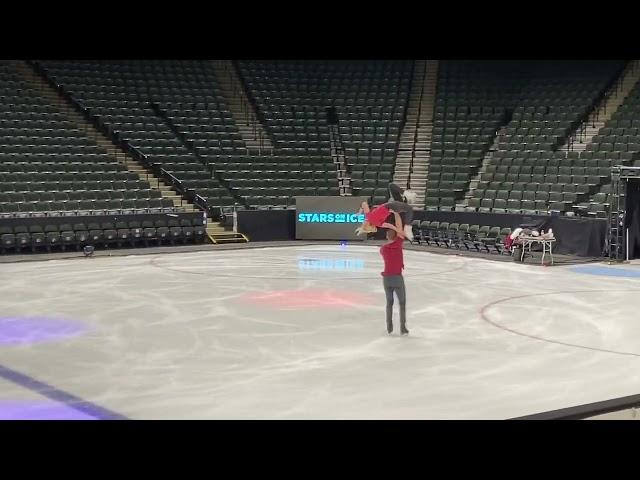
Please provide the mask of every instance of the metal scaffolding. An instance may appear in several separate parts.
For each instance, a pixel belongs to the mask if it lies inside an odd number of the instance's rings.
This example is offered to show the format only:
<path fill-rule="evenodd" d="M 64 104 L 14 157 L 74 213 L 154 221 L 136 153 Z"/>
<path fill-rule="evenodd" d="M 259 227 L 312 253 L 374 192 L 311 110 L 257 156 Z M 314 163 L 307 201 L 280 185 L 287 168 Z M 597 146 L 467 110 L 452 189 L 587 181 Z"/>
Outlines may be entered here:
<path fill-rule="evenodd" d="M 611 167 L 611 194 L 608 215 L 608 226 L 606 243 L 605 248 L 605 256 L 609 257 L 609 262 L 620 262 L 625 260 L 627 247 L 625 240 L 626 214 L 626 197 L 628 180 L 640 178 L 640 167 L 631 167 L 620 165 Z"/>

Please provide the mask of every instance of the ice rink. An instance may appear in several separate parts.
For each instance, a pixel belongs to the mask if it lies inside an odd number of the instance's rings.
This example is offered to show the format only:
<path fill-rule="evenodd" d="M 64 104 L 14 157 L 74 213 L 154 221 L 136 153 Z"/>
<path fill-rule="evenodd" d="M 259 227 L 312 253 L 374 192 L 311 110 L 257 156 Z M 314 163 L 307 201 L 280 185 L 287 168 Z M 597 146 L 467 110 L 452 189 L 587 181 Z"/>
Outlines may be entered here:
<path fill-rule="evenodd" d="M 0 418 L 155 419 L 505 419 L 640 393 L 640 266 L 632 265 L 610 267 L 603 264 L 545 267 L 412 251 L 405 251 L 409 338 L 398 336 L 396 304 L 394 336 L 386 336 L 380 256 L 376 245 L 312 245 L 118 257 L 101 257 L 0 264 Z"/>

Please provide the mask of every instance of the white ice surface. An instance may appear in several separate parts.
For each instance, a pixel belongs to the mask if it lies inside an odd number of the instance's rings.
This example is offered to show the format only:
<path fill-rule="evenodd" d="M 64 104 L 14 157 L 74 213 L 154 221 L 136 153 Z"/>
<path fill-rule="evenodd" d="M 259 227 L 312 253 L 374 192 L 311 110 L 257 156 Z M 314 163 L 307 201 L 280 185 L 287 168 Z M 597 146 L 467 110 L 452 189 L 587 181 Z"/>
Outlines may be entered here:
<path fill-rule="evenodd" d="M 580 274 L 563 267 L 548 268 L 410 251 L 405 252 L 409 337 L 386 336 L 380 255 L 377 247 L 324 245 L 191 253 L 0 264 L 0 317 L 48 317 L 83 321 L 91 330 L 78 337 L 25 346 L 0 345 L 0 364 L 128 417 L 144 419 L 503 419 L 640 393 L 640 278 L 614 278 Z M 0 399 L 33 397 L 14 386 L 1 382 Z"/>

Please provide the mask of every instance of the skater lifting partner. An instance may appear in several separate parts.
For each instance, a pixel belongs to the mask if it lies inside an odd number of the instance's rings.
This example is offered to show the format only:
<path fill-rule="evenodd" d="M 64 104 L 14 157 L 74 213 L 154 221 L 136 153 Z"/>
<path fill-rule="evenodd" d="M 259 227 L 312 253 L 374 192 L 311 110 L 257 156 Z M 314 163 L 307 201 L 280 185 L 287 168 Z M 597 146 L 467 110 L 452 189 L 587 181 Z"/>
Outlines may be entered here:
<path fill-rule="evenodd" d="M 404 267 L 403 258 L 403 249 L 404 233 L 402 220 L 398 212 L 392 209 L 390 211 L 394 217 L 394 224 L 384 223 L 380 226 L 387 229 L 386 234 L 387 242 L 381 247 L 380 252 L 384 261 L 384 271 L 382 272 L 383 282 L 386 298 L 386 317 L 387 331 L 390 336 L 393 331 L 393 324 L 392 320 L 394 300 L 394 294 L 398 298 L 400 313 L 400 334 L 404 336 L 409 334 L 406 324 L 406 295 L 404 279 L 402 273 Z"/>

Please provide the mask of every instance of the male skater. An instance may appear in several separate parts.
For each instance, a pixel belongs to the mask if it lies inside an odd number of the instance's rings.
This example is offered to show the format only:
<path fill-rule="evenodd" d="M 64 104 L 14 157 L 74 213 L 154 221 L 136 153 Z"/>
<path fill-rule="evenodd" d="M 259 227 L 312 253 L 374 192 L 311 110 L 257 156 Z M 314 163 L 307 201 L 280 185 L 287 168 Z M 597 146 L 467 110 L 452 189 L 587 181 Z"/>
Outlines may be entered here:
<path fill-rule="evenodd" d="M 386 315 L 387 331 L 390 336 L 394 328 L 392 321 L 394 298 L 394 292 L 398 298 L 400 310 L 400 332 L 402 336 L 410 334 L 406 327 L 406 298 L 405 285 L 402 273 L 404 267 L 403 260 L 403 244 L 404 238 L 403 223 L 399 214 L 393 210 L 389 210 L 394 215 L 395 225 L 387 223 L 382 224 L 382 228 L 387 228 L 386 235 L 388 242 L 381 247 L 380 252 L 383 258 L 385 267 L 382 273 L 383 279 L 383 284 L 386 296 Z"/>

